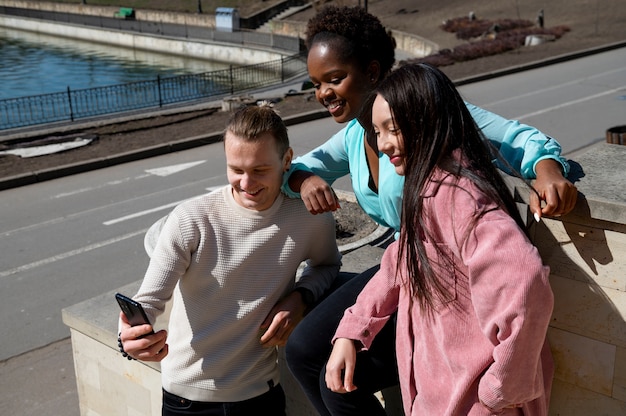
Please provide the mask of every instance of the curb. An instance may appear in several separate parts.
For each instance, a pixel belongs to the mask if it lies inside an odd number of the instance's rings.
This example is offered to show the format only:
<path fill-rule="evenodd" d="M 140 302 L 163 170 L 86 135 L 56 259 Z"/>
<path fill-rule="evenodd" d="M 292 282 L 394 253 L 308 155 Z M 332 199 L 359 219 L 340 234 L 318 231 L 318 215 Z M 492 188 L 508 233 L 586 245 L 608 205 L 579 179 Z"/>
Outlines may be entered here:
<path fill-rule="evenodd" d="M 33 184 L 89 171 L 113 166 L 134 161 L 189 149 L 214 143 L 221 140 L 222 132 L 220 131 L 153 146 L 106 157 L 89 160 L 28 173 L 4 178 L 0 178 L 0 191 Z M 326 109 L 321 109 L 283 118 L 287 126 L 315 120 L 331 116 Z"/>
<path fill-rule="evenodd" d="M 518 73 L 524 71 L 538 68 L 568 61 L 604 52 L 626 47 L 626 41 L 620 41 L 599 47 L 587 49 L 572 53 L 559 55 L 548 59 L 530 62 L 526 64 L 514 66 L 495 71 L 464 78 L 454 81 L 454 83 L 457 87 L 468 84 L 482 81 L 502 76 Z"/>
<path fill-rule="evenodd" d="M 341 254 L 344 255 L 366 245 L 377 246 L 383 245 L 393 237 L 396 231 L 391 228 L 380 225 L 370 234 L 356 241 L 339 246 L 338 248 Z M 334 189 L 338 198 L 358 204 L 358 202 L 354 193 L 350 191 L 346 191 L 338 189 Z"/>

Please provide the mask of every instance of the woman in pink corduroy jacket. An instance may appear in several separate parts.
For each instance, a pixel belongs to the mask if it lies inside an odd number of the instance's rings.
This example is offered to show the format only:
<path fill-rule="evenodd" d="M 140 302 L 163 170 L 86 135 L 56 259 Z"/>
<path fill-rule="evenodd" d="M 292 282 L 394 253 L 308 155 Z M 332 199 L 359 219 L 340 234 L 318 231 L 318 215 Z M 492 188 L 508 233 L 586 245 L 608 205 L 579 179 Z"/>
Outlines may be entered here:
<path fill-rule="evenodd" d="M 373 107 L 372 122 L 380 151 L 386 154 L 398 173 L 405 176 L 400 238 L 386 250 L 379 271 L 362 291 L 355 304 L 346 311 L 333 340 L 334 346 L 326 367 L 326 382 L 331 391 L 348 393 L 358 388 L 352 382 L 357 354 L 366 352 L 377 333 L 397 310 L 396 348 L 404 410 L 407 415 L 547 415 L 553 372 L 553 362 L 546 336 L 553 306 L 553 296 L 548 279 L 549 270 L 528 238 L 512 195 L 492 161 L 493 155 L 486 145 L 452 82 L 440 70 L 425 64 L 402 66 L 379 85 Z"/>

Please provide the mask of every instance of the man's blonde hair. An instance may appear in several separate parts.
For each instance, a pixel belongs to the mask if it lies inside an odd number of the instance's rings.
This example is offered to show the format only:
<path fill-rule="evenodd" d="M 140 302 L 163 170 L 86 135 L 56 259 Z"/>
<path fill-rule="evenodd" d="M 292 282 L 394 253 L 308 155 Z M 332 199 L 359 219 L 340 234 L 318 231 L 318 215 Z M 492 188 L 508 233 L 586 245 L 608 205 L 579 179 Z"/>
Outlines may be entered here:
<path fill-rule="evenodd" d="M 280 155 L 284 155 L 290 146 L 287 132 L 287 128 L 282 119 L 270 105 L 266 104 L 256 106 L 247 106 L 237 110 L 232 114 L 226 126 L 225 133 L 229 132 L 238 137 L 247 140 L 253 141 L 263 134 L 268 133 L 272 135 L 276 141 L 277 147 Z"/>

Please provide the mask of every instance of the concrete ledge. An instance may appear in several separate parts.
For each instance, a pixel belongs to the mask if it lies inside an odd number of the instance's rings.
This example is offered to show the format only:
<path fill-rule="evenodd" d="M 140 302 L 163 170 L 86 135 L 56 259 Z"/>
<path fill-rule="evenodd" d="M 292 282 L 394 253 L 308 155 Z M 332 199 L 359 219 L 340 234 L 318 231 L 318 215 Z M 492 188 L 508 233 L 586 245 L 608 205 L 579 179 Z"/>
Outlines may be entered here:
<path fill-rule="evenodd" d="M 121 357 L 117 348 L 117 322 L 119 310 L 114 298 L 116 291 L 132 296 L 138 289 L 142 281 L 137 281 L 62 310 L 63 322 L 70 328 L 81 414 L 93 416 L 126 415 L 161 415 L 161 385 L 159 364 L 129 361 Z M 316 416 L 315 412 L 284 364 L 284 352 L 279 348 L 279 365 L 281 372 L 281 382 L 287 397 L 287 415 L 292 416 Z M 349 273 L 359 273 L 379 263 L 382 257 L 383 249 L 366 245 L 344 256 L 342 272 Z M 391 389 L 381 396 L 381 400 L 386 400 L 390 415 L 402 415 L 398 389 Z M 166 322 L 162 320 L 155 323 L 157 329 L 166 327 Z"/>

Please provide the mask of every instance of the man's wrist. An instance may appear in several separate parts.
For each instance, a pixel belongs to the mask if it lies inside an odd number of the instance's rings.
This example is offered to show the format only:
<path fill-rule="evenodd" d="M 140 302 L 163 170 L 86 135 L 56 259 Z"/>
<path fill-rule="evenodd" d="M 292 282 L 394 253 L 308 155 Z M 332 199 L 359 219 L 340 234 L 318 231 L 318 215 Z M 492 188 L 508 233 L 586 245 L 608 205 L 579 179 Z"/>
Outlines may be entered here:
<path fill-rule="evenodd" d="M 299 287 L 294 289 L 294 291 L 300 293 L 303 302 L 307 308 L 307 309 L 311 307 L 315 303 L 315 299 L 314 295 L 312 291 L 306 288 L 302 287 Z"/>

